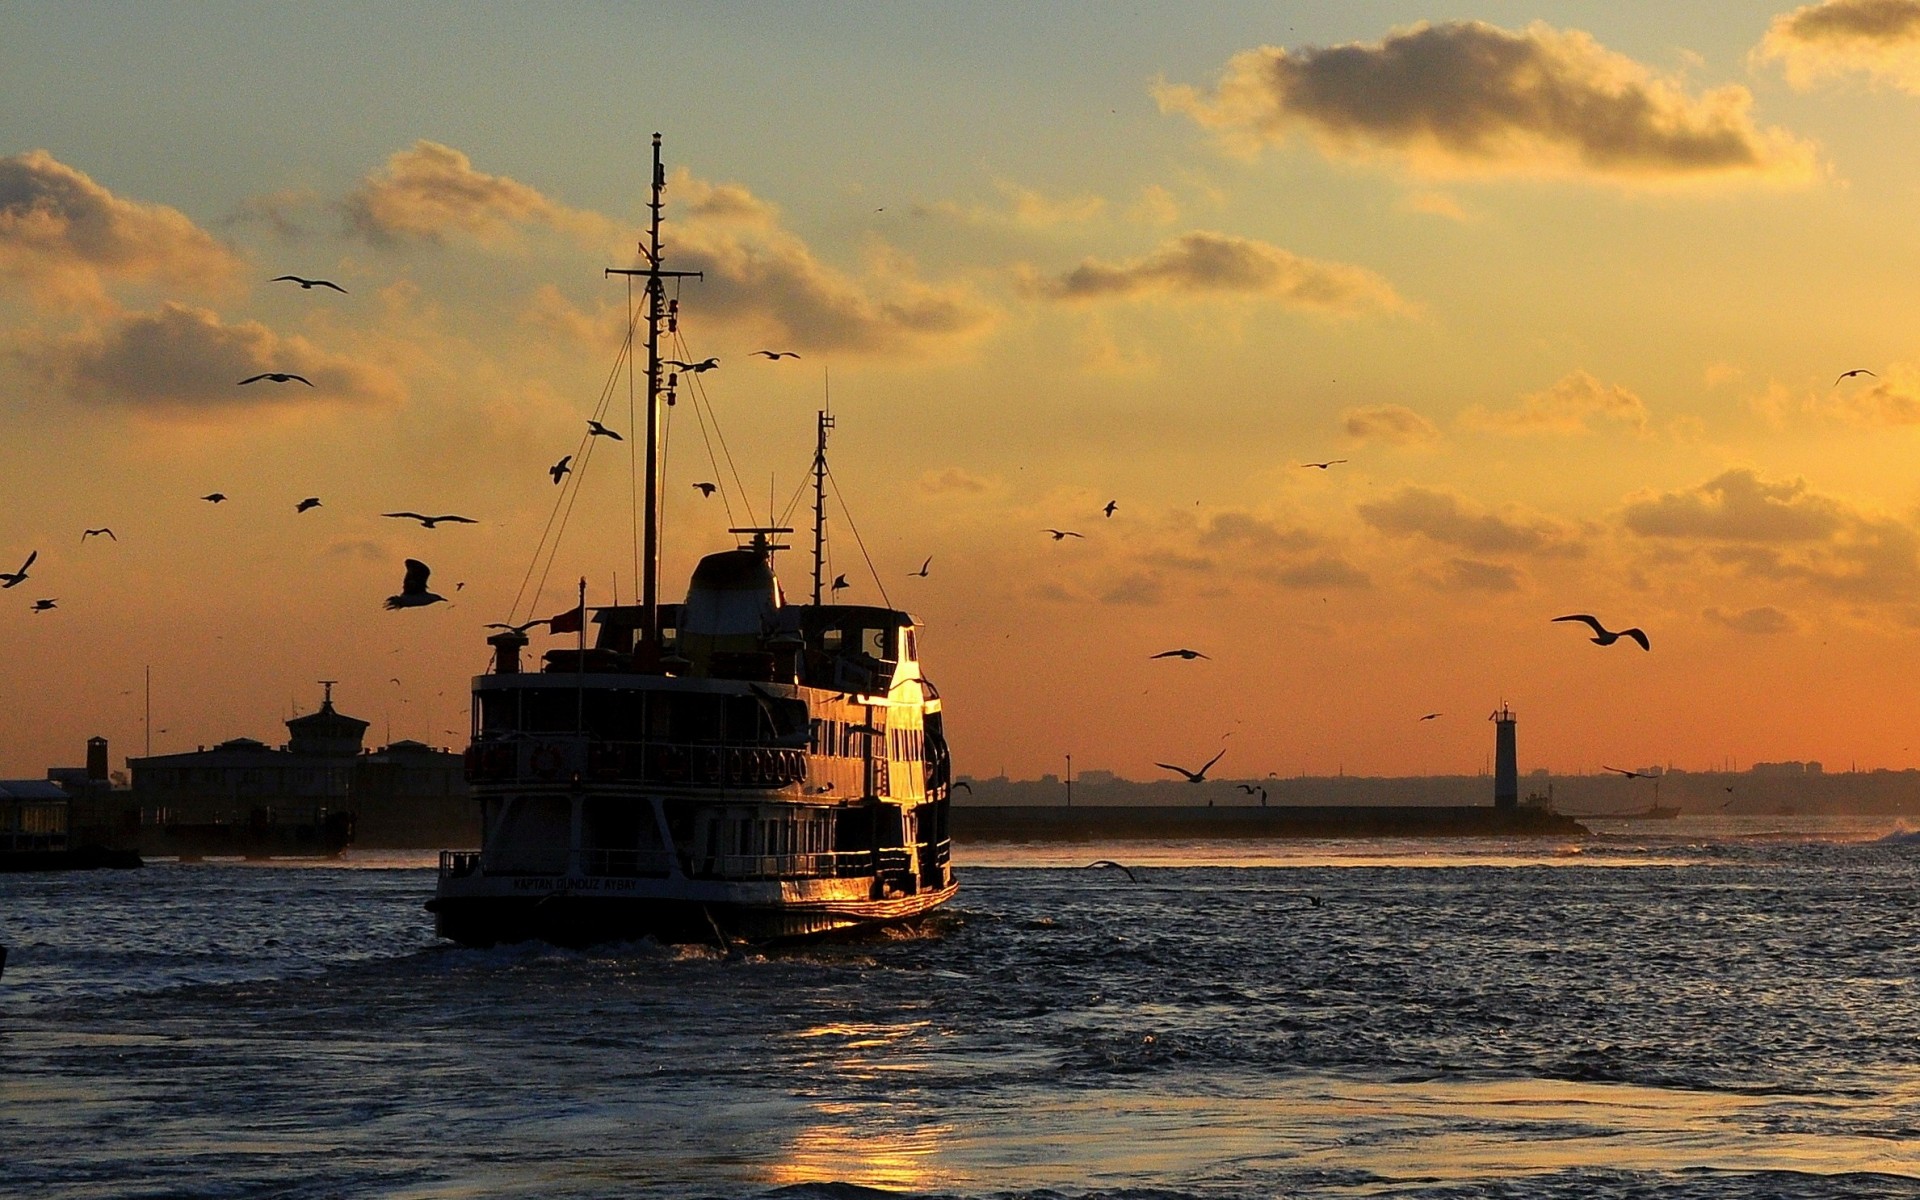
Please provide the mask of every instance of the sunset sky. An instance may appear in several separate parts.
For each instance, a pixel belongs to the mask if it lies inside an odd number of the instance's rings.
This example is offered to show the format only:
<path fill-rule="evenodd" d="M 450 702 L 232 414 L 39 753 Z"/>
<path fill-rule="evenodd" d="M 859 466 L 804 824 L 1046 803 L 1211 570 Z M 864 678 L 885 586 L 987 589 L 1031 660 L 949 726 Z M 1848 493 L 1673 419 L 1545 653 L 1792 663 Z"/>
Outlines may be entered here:
<path fill-rule="evenodd" d="M 1828 769 L 1920 766 L 1920 0 L 1833 0 L 1817 5 L 1424 4 L 10 5 L 0 9 L 0 571 L 39 553 L 25 582 L 0 592 L 0 777 L 38 776 L 102 733 L 120 760 L 143 749 L 142 669 L 151 666 L 156 753 L 247 735 L 274 742 L 333 678 L 339 705 L 388 737 L 462 744 L 469 677 L 486 665 L 483 623 L 508 619 L 557 495 L 546 467 L 577 449 L 618 353 L 628 293 L 603 267 L 632 265 L 645 214 L 650 134 L 666 138 L 668 267 L 689 270 L 675 355 L 720 358 L 672 411 L 664 598 L 680 598 L 691 563 L 801 488 L 830 379 L 834 472 L 879 580 L 835 505 L 831 559 L 855 599 L 911 609 L 965 775 L 1105 769 L 1138 779 L 1230 749 L 1215 774 L 1427 774 L 1484 770 L 1501 701 L 1519 713 L 1522 769 L 1823 759 Z M 633 594 L 627 459 L 599 445 L 535 616 L 564 609 L 581 574 L 597 603 Z M 408 556 L 427 561 L 450 605 L 384 612 Z M 1647 630 L 1654 649 L 1596 646 L 1552 617 L 1576 611 Z M 790 597 L 808 591 L 805 538 L 780 563 Z M 378 514 L 405 509 L 480 520 L 431 530 Z M 710 459 L 699 418 L 715 420 L 733 461 Z M 268 281 L 287 273 L 337 280 L 346 294 Z M 266 370 L 301 372 L 316 385 L 236 382 Z M 1148 661 L 1175 646 L 1212 659 Z M 623 381 L 610 423 L 628 433 Z"/>

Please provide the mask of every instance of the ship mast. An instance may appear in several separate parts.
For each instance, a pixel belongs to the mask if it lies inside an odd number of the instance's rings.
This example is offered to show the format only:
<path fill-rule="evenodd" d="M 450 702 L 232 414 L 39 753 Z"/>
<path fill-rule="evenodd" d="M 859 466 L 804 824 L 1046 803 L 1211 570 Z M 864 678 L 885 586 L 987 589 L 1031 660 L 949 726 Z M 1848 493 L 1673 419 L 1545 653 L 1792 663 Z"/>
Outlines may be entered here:
<path fill-rule="evenodd" d="M 640 635 L 643 643 L 657 648 L 658 632 L 659 534 L 660 526 L 659 503 L 661 361 L 658 343 L 663 320 L 673 321 L 665 297 L 663 280 L 670 278 L 703 278 L 702 271 L 662 271 L 661 230 L 665 176 L 661 153 L 661 135 L 656 132 L 652 139 L 653 162 L 648 243 L 639 248 L 648 265 L 643 269 L 607 268 L 604 274 L 645 277 L 647 294 L 647 381 L 646 446 L 644 522 Z"/>
<path fill-rule="evenodd" d="M 834 426 L 834 420 L 828 411 L 822 410 L 817 413 L 817 439 L 813 467 L 815 495 L 813 534 L 813 577 L 812 604 L 818 607 L 822 602 L 824 561 L 826 448 L 829 432 Z"/>

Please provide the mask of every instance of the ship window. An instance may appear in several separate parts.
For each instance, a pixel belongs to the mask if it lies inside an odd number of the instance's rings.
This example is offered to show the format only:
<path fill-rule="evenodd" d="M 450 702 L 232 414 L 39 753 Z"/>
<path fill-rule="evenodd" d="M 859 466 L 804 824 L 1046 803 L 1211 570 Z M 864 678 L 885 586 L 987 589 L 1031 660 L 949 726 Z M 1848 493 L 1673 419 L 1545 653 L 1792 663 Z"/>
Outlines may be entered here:
<path fill-rule="evenodd" d="M 876 659 L 886 659 L 892 657 L 888 652 L 888 630 L 869 628 L 861 630 L 860 641 L 862 651 Z"/>
<path fill-rule="evenodd" d="M 841 648 L 843 640 L 843 632 L 838 628 L 828 628 L 822 632 L 822 648 L 829 652 L 837 652 Z"/>
<path fill-rule="evenodd" d="M 915 633 L 911 628 L 905 631 L 905 658 L 912 660 L 917 660 L 917 641 Z"/>

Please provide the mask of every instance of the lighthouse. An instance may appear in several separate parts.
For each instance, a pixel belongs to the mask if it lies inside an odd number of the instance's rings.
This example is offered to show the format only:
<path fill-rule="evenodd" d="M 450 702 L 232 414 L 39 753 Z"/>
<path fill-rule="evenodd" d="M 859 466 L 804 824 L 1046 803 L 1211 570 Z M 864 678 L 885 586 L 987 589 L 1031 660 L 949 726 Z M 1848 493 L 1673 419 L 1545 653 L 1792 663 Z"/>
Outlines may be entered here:
<path fill-rule="evenodd" d="M 1516 728 L 1516 718 L 1504 701 L 1501 708 L 1492 713 L 1489 719 L 1496 723 L 1494 805 L 1498 810 L 1518 807 L 1518 782 Z"/>

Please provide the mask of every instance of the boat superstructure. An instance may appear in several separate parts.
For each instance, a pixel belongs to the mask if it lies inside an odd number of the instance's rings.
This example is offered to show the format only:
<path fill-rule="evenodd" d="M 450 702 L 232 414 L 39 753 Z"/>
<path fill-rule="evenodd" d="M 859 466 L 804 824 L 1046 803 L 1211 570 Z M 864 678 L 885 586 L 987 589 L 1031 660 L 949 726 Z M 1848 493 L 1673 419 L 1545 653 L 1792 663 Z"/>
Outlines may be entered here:
<path fill-rule="evenodd" d="M 677 312 L 663 302 L 661 262 L 658 219 L 664 178 L 655 136 L 652 233 L 644 269 L 619 272 L 647 279 L 646 556 L 639 604 L 586 605 L 545 622 L 530 622 L 491 636 L 491 667 L 475 679 L 467 776 L 483 814 L 481 850 L 443 852 L 433 909 L 439 934 L 468 945 L 535 938 L 569 945 L 649 936 L 668 941 L 761 940 L 810 936 L 915 920 L 956 894 L 948 832 L 950 765 L 938 693 L 922 671 L 915 618 L 897 608 L 822 602 L 820 555 L 828 414 L 820 413 L 815 453 L 815 566 L 812 603 L 787 603 L 773 566 L 786 527 L 737 527 L 738 545 L 700 559 L 681 604 L 658 601 L 658 412 L 663 383 L 657 335 Z M 549 633 L 576 632 L 573 644 L 531 656 L 528 628 L 544 623 Z"/>

